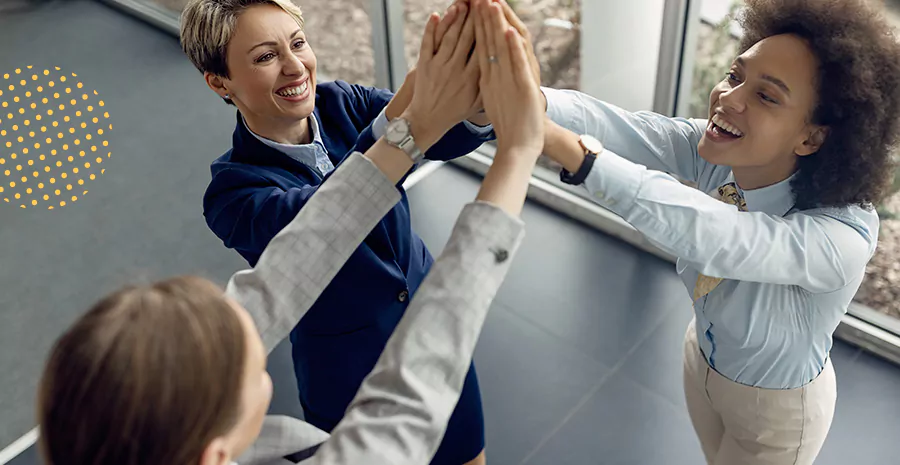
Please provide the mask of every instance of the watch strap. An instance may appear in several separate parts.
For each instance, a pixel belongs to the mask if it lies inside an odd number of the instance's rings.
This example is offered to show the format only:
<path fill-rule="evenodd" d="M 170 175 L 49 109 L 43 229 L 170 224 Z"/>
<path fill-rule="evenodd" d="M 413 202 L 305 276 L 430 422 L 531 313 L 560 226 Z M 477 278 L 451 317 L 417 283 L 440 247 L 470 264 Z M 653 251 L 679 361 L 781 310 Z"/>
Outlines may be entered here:
<path fill-rule="evenodd" d="M 560 180 L 564 183 L 574 185 L 580 185 L 584 183 L 596 160 L 598 154 L 588 151 L 585 155 L 584 159 L 580 167 L 574 174 L 564 169 L 563 168 L 560 174 Z"/>
<path fill-rule="evenodd" d="M 398 146 L 398 148 L 405 152 L 412 160 L 414 164 L 418 164 L 424 156 L 424 154 L 418 147 L 413 139 L 412 135 L 408 135 Z"/>
<path fill-rule="evenodd" d="M 411 125 L 406 119 L 400 118 L 390 121 L 388 128 L 393 124 L 403 124 L 405 127 L 406 134 L 400 142 L 395 142 L 390 139 L 390 137 L 386 137 L 385 140 L 388 144 L 404 152 L 410 157 L 414 164 L 418 164 L 420 160 L 424 157 L 424 154 L 418 147 L 411 132 Z"/>

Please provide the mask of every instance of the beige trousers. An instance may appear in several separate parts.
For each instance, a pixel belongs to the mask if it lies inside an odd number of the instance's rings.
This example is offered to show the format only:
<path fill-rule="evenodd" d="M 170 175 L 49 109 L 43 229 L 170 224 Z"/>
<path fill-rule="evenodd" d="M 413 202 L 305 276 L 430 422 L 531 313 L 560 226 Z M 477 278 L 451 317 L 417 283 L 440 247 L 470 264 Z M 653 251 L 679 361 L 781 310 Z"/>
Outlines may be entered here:
<path fill-rule="evenodd" d="M 821 449 L 831 425 L 836 401 L 836 380 L 830 356 L 824 369 L 816 379 L 801 388 L 785 390 L 762 389 L 737 383 L 722 376 L 709 366 L 698 345 L 695 325 L 692 320 L 686 334 L 684 348 L 684 388 L 689 413 L 708 465 L 811 465 Z"/>

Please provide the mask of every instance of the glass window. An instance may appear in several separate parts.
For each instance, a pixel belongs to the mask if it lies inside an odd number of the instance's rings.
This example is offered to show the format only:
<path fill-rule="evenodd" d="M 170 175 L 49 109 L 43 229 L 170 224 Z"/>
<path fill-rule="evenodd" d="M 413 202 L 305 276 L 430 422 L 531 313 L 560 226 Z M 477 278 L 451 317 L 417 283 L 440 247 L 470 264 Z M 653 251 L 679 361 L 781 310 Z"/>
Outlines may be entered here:
<path fill-rule="evenodd" d="M 867 268 L 867 275 L 857 295 L 857 302 L 868 308 L 851 308 L 851 313 L 889 331 L 900 332 L 900 170 L 894 176 L 892 195 L 878 207 L 881 220 L 877 250 Z M 689 105 L 688 116 L 702 118 L 708 117 L 708 99 L 711 88 L 721 79 L 735 55 L 740 31 L 731 18 L 742 3 L 738 0 L 702 0 L 693 75 Z M 888 18 L 900 28 L 900 0 L 886 1 Z"/>
<path fill-rule="evenodd" d="M 859 302 L 874 310 L 879 314 L 874 314 L 863 309 L 860 316 L 887 330 L 900 334 L 900 169 L 894 175 L 890 196 L 877 208 L 881 221 L 878 245 L 875 254 L 867 267 L 867 275 L 857 296 Z M 900 0 L 889 0 L 884 2 L 886 6 L 887 18 L 900 30 Z"/>
<path fill-rule="evenodd" d="M 859 302 L 891 318 L 891 322 L 882 323 L 872 322 L 896 333 L 900 333 L 900 169 L 894 175 L 891 194 L 878 208 L 879 215 L 881 219 L 878 244 L 875 254 L 867 267 L 867 275 L 857 296 Z"/>
<path fill-rule="evenodd" d="M 732 17 L 740 5 L 740 1 L 730 0 L 704 0 L 701 5 L 700 16 L 700 24 L 697 30 L 697 45 L 693 68 L 693 78 L 689 100 L 688 116 L 698 118 L 708 118 L 708 112 L 710 91 L 723 77 L 737 53 L 738 41 L 740 34 L 739 28 L 732 22 Z"/>

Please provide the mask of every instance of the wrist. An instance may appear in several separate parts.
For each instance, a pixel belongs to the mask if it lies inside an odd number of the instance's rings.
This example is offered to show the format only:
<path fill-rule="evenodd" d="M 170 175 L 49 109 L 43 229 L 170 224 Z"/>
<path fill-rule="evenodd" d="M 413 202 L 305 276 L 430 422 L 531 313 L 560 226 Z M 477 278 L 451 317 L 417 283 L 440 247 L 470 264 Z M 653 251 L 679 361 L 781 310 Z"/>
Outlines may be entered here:
<path fill-rule="evenodd" d="M 584 161 L 585 153 L 579 142 L 580 136 L 558 125 L 547 118 L 545 121 L 545 129 L 544 152 L 546 155 L 561 165 L 569 172 L 576 172 Z"/>
<path fill-rule="evenodd" d="M 543 151 L 548 156 L 555 159 L 560 149 L 561 143 L 564 139 L 565 134 L 562 128 L 548 117 L 544 117 L 544 140 Z"/>
<path fill-rule="evenodd" d="M 539 140 L 532 144 L 519 142 L 515 143 L 507 143 L 498 140 L 494 160 L 506 163 L 513 163 L 525 165 L 535 165 L 537 158 L 542 154 L 542 148 Z"/>
<path fill-rule="evenodd" d="M 385 115 L 389 121 L 401 116 L 407 110 L 412 96 L 405 94 L 412 92 L 406 92 L 402 86 L 396 95 L 390 100 L 385 108 Z"/>
<path fill-rule="evenodd" d="M 412 99 L 414 91 L 415 68 L 409 72 L 400 88 L 390 101 L 388 103 L 385 109 L 385 115 L 389 121 L 401 116 L 401 115 L 408 107 Z"/>
<path fill-rule="evenodd" d="M 486 114 L 482 111 L 474 115 L 468 119 L 469 122 L 475 125 L 483 128 L 490 125 L 491 123 L 489 119 Z"/>
<path fill-rule="evenodd" d="M 400 116 L 405 108 L 406 104 L 398 101 L 398 97 L 396 94 L 392 101 L 391 99 L 385 108 L 385 115 L 388 121 L 390 121 Z"/>
<path fill-rule="evenodd" d="M 424 153 L 428 151 L 444 134 L 447 130 L 436 129 L 434 123 L 427 118 L 422 117 L 416 112 L 409 109 L 405 109 L 400 116 L 408 121 L 410 126 L 410 131 L 417 147 Z"/>

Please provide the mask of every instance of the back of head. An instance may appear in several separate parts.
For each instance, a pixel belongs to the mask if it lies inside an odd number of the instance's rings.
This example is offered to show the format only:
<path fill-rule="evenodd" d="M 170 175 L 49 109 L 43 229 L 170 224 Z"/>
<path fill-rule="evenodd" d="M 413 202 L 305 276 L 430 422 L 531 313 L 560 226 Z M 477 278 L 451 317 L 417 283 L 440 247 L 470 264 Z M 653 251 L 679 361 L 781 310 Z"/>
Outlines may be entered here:
<path fill-rule="evenodd" d="M 810 117 L 812 123 L 829 127 L 829 133 L 818 153 L 800 158 L 799 172 L 791 184 L 799 207 L 863 205 L 877 204 L 886 193 L 894 168 L 892 157 L 900 128 L 900 48 L 891 25 L 885 17 L 883 8 L 878 8 L 869 0 L 748 0 L 739 21 L 744 31 L 740 51 L 744 52 L 762 39 L 780 34 L 792 34 L 806 40 L 818 62 L 817 105 Z"/>
<path fill-rule="evenodd" d="M 40 384 L 38 407 L 41 452 L 49 465 L 184 465 L 196 463 L 211 440 L 228 432 L 238 420 L 245 354 L 245 331 L 239 317 L 220 289 L 209 281 L 194 277 L 179 277 L 143 287 L 128 287 L 105 297 L 67 331 L 53 347 Z"/>

